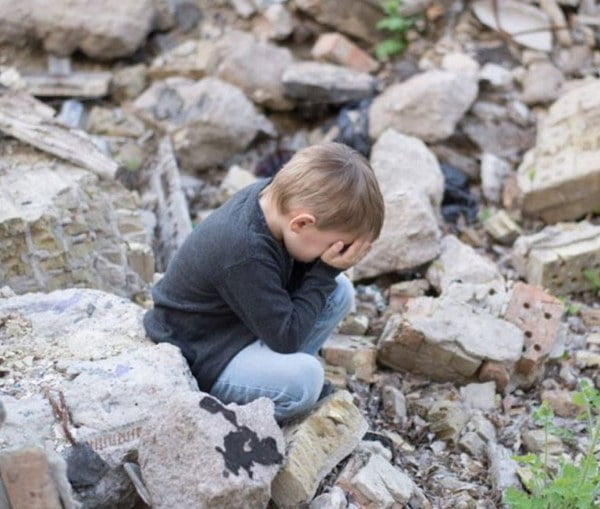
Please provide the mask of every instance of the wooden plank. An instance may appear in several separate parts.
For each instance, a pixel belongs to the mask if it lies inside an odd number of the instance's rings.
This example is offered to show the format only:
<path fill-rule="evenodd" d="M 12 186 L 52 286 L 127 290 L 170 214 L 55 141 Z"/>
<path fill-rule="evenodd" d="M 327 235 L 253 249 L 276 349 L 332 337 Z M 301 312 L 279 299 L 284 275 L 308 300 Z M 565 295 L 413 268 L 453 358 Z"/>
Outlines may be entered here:
<path fill-rule="evenodd" d="M 50 116 L 47 106 L 24 92 L 8 91 L 0 96 L 0 130 L 43 151 L 47 152 L 87 169 L 103 178 L 113 179 L 119 167 L 117 162 L 100 151 L 88 135 L 83 131 L 69 128 Z"/>
<path fill-rule="evenodd" d="M 58 492 L 50 476 L 49 467 L 45 454 L 42 449 L 32 448 L 18 451 L 0 456 L 0 473 L 10 504 L 11 509 L 62 509 Z"/>
<path fill-rule="evenodd" d="M 22 73 L 21 75 L 26 84 L 27 91 L 34 96 L 43 97 L 67 97 L 90 98 L 100 98 L 108 95 L 110 84 L 112 77 L 112 73 L 108 72 L 75 72 L 75 73 L 63 75 L 56 75 L 48 73 Z"/>
<path fill-rule="evenodd" d="M 182 190 L 178 167 L 170 138 L 167 136 L 162 139 L 159 146 L 158 154 L 152 169 L 151 188 L 158 198 L 157 217 L 158 224 L 159 252 L 158 257 L 163 271 L 172 257 L 193 229 L 186 200 Z"/>

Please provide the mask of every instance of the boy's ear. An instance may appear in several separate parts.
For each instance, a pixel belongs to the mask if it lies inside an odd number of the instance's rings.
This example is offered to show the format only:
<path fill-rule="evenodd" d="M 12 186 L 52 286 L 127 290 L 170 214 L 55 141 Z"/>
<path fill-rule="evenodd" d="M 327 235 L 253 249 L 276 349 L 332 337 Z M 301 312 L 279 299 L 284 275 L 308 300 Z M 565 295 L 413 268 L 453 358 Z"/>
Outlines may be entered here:
<path fill-rule="evenodd" d="M 316 224 L 316 217 L 309 213 L 302 213 L 295 216 L 290 220 L 289 225 L 290 230 L 295 233 L 299 233 L 303 228 Z"/>

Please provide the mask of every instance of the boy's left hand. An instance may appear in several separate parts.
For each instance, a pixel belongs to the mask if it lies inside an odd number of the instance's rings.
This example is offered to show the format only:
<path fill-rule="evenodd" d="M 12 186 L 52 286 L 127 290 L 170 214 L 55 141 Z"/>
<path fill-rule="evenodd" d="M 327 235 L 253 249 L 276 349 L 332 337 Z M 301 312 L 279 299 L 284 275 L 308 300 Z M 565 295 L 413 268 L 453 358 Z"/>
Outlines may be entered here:
<path fill-rule="evenodd" d="M 335 243 L 326 251 L 321 255 L 321 260 L 325 263 L 341 270 L 345 270 L 357 264 L 368 253 L 373 243 L 367 239 L 357 239 L 344 250 L 344 243 L 341 241 Z"/>

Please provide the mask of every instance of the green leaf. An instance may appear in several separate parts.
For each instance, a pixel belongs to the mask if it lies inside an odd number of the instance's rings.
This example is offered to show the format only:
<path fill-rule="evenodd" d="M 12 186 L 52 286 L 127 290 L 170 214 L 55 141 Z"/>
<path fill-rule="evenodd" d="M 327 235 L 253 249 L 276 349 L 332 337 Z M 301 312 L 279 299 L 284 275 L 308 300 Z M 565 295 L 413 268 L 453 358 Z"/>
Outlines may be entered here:
<path fill-rule="evenodd" d="M 405 44 L 401 41 L 393 39 L 388 39 L 377 45 L 375 52 L 378 58 L 385 60 L 391 56 L 401 52 L 405 48 Z"/>

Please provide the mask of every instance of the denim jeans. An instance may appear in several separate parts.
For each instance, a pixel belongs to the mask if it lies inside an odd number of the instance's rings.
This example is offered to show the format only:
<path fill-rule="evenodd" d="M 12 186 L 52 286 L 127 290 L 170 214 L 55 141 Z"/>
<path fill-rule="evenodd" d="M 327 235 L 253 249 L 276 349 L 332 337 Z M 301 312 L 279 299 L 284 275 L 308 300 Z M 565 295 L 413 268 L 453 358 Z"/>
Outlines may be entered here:
<path fill-rule="evenodd" d="M 235 402 L 239 404 L 245 404 L 260 397 L 269 397 L 275 404 L 275 419 L 281 424 L 292 418 L 305 413 L 311 409 L 317 400 L 324 382 L 324 370 L 316 355 L 323 344 L 338 324 L 354 306 L 354 289 L 352 283 L 341 273 L 336 279 L 337 287 L 330 295 L 320 316 L 298 352 L 285 354 L 275 352 L 259 339 L 242 349 L 229 363 L 219 376 L 209 392 L 225 403 Z"/>

